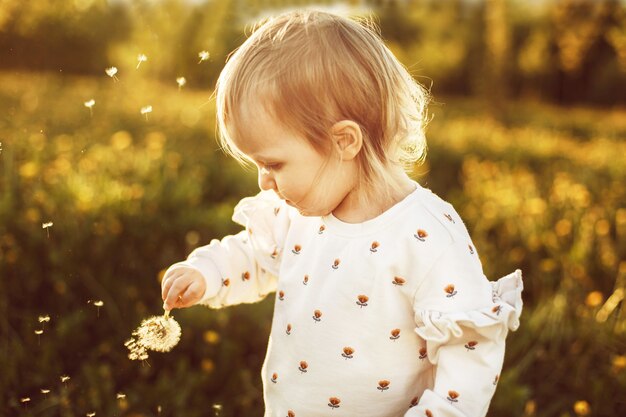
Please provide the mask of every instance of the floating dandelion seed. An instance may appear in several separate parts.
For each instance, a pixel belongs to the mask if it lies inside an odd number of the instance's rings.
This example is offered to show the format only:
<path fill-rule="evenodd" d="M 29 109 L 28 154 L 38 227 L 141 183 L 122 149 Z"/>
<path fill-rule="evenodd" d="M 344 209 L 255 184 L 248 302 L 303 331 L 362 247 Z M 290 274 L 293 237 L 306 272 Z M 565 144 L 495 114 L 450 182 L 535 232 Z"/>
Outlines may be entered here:
<path fill-rule="evenodd" d="M 115 81 L 119 81 L 119 80 L 116 75 L 118 71 L 119 70 L 115 67 L 113 66 L 105 69 L 105 73 L 110 77 L 114 79 Z"/>
<path fill-rule="evenodd" d="M 46 230 L 48 238 L 49 238 L 49 228 L 53 226 L 53 222 L 44 222 L 46 223 L 42 223 L 42 228 Z"/>
<path fill-rule="evenodd" d="M 178 86 L 179 90 L 185 85 L 187 81 L 186 78 L 181 76 L 176 78 L 176 82 Z"/>
<path fill-rule="evenodd" d="M 137 57 L 138 63 L 136 67 L 137 70 L 143 61 L 144 62 L 148 60 L 148 57 L 144 54 L 139 54 Z"/>
<path fill-rule="evenodd" d="M 40 338 L 42 333 L 43 335 L 43 330 L 35 330 L 34 332 L 38 337 L 38 345 L 40 345 Z"/>
<path fill-rule="evenodd" d="M 93 305 L 97 307 L 97 317 L 99 317 L 99 309 L 104 305 L 103 301 L 99 300 L 93 302 Z"/>
<path fill-rule="evenodd" d="M 126 395 L 122 393 L 117 393 L 116 398 L 119 399 L 125 399 L 126 397 Z"/>
<path fill-rule="evenodd" d="M 198 64 L 209 59 L 210 55 L 210 54 L 208 51 L 204 50 L 200 52 L 199 51 L 198 55 L 200 59 L 198 62 Z"/>
<path fill-rule="evenodd" d="M 151 113 L 153 109 L 151 105 L 147 105 L 149 106 L 142 107 L 140 111 L 140 113 L 146 117 L 146 120 L 148 120 L 148 113 Z"/>
<path fill-rule="evenodd" d="M 92 117 L 93 115 L 93 111 L 92 109 L 95 104 L 95 100 L 94 99 L 90 99 L 90 100 L 84 102 L 84 106 L 88 108 L 89 108 L 90 114 Z"/>
<path fill-rule="evenodd" d="M 169 316 L 169 312 L 162 316 L 154 316 L 142 321 L 139 327 L 132 333 L 132 337 L 124 343 L 129 350 L 129 359 L 134 360 L 144 360 L 148 358 L 148 350 L 163 352 L 169 351 L 179 342 L 181 334 L 181 327 L 173 318 Z"/>
<path fill-rule="evenodd" d="M 39 323 L 42 323 L 43 329 L 45 329 L 45 323 L 50 322 L 50 316 L 48 315 L 44 315 L 46 316 L 39 316 L 38 319 Z"/>

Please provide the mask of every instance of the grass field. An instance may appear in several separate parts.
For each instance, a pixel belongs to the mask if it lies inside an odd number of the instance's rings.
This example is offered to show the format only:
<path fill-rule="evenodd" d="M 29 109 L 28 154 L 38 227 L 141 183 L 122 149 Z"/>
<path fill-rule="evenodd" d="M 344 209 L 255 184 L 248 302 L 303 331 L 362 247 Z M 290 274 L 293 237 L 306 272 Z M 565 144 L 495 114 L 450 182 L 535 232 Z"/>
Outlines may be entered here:
<path fill-rule="evenodd" d="M 182 341 L 171 353 L 154 355 L 145 363 L 128 361 L 123 343 L 143 318 L 161 312 L 159 277 L 165 267 L 184 257 L 192 248 L 238 229 L 229 221 L 235 201 L 256 191 L 255 172 L 243 170 L 220 152 L 214 138 L 214 109 L 210 91 L 202 86 L 164 84 L 127 76 L 117 81 L 104 75 L 100 78 L 67 77 L 57 74 L 5 74 L 0 76 L 0 230 L 0 415 L 76 417 L 95 412 L 97 416 L 256 416 L 262 413 L 260 373 L 272 311 L 271 301 L 217 311 L 196 308 L 174 313 L 184 329 Z M 509 336 L 505 368 L 489 413 L 490 417 L 615 416 L 626 414 L 626 292 L 626 109 L 563 108 L 536 102 L 510 102 L 497 111 L 478 99 L 434 97 L 427 163 L 414 169 L 415 178 L 455 205 L 471 232 L 488 277 L 495 279 L 519 267 L 525 274 L 525 307 L 520 330 Z M 47 314 L 50 322 L 39 322 Z"/>

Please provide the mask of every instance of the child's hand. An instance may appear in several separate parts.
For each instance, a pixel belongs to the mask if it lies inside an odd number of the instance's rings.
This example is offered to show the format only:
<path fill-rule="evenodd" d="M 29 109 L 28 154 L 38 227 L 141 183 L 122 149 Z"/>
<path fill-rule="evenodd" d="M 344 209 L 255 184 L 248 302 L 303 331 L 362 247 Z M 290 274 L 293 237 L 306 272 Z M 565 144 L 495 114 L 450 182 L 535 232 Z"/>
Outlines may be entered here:
<path fill-rule="evenodd" d="M 164 277 L 162 283 L 162 298 L 164 302 L 163 308 L 168 311 L 174 308 L 184 308 L 189 307 L 195 304 L 201 299 L 205 292 L 206 288 L 206 284 L 202 275 L 196 270 L 192 268 L 182 267 L 169 271 Z"/>

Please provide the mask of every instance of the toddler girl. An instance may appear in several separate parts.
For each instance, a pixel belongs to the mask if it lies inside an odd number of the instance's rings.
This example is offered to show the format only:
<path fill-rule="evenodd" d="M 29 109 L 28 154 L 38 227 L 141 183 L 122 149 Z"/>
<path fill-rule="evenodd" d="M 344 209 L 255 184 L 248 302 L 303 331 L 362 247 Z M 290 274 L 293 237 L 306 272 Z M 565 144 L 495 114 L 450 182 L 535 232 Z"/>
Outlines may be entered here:
<path fill-rule="evenodd" d="M 517 328 L 521 307 L 522 276 L 519 270 L 495 282 L 489 282 L 483 273 L 477 250 L 455 208 L 409 178 L 403 168 L 425 157 L 424 127 L 427 92 L 417 84 L 382 42 L 372 27 L 324 12 L 290 12 L 263 22 L 229 59 L 216 85 L 217 118 L 223 147 L 237 159 L 257 165 L 260 193 L 237 204 L 232 218 L 246 230 L 194 250 L 186 261 L 170 266 L 161 285 L 166 310 L 200 304 L 215 308 L 260 300 L 270 293 L 275 293 L 275 309 L 268 349 L 262 372 L 266 417 L 375 416 L 484 416 L 497 385 L 502 364 L 507 330 Z"/>

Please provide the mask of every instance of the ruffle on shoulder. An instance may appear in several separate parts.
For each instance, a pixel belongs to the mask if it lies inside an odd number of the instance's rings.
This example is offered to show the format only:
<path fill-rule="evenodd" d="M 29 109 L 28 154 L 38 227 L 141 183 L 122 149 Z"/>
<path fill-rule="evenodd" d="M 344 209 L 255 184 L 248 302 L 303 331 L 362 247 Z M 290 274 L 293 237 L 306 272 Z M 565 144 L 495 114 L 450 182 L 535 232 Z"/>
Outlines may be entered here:
<path fill-rule="evenodd" d="M 519 319 L 522 311 L 523 303 L 521 295 L 523 288 L 522 274 L 519 269 L 510 274 L 490 283 L 492 287 L 492 305 L 476 310 L 453 312 L 443 312 L 423 310 L 417 311 L 415 317 L 417 326 L 415 330 L 420 337 L 427 341 L 428 357 L 432 363 L 436 363 L 438 358 L 438 350 L 440 346 L 458 340 L 463 337 L 464 329 L 470 329 L 491 340 L 505 339 L 508 330 L 516 331 L 519 326 Z"/>
<path fill-rule="evenodd" d="M 289 228 L 290 220 L 288 211 L 289 207 L 271 191 L 263 191 L 255 196 L 242 199 L 234 209 L 233 221 L 245 227 L 248 233 L 249 241 L 252 246 L 257 264 L 274 275 L 278 274 L 279 259 L 282 253 L 285 239 Z"/>

